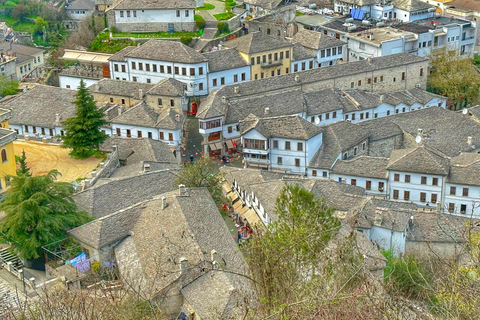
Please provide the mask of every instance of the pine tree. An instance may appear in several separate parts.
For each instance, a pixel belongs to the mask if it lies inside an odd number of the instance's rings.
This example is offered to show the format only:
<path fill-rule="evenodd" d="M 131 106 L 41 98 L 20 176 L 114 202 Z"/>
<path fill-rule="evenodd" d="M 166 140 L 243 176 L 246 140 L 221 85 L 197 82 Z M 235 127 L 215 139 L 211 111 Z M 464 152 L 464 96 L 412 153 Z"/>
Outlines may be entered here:
<path fill-rule="evenodd" d="M 1 241 L 10 243 L 15 252 L 22 258 L 26 259 L 39 258 L 42 253 L 42 246 L 62 239 L 66 236 L 66 230 L 88 222 L 89 218 L 86 213 L 76 211 L 77 206 L 71 197 L 74 191 L 72 184 L 64 182 L 55 182 L 56 178 L 60 173 L 54 169 L 45 175 L 35 176 L 22 175 L 9 177 L 11 184 L 1 205 L 0 210 L 7 214 L 0 223 Z"/>
<path fill-rule="evenodd" d="M 73 149 L 70 155 L 77 158 L 86 158 L 92 155 L 99 147 L 102 142 L 108 137 L 100 128 L 108 123 L 103 118 L 104 116 L 102 110 L 97 109 L 93 96 L 91 95 L 82 80 L 79 88 L 76 94 L 76 99 L 74 103 L 76 106 L 76 116 L 68 119 L 62 123 L 65 127 L 66 134 L 63 138 L 64 142 L 63 147 Z"/>
<path fill-rule="evenodd" d="M 27 165 L 25 152 L 26 151 L 22 150 L 22 155 L 23 156 L 19 157 L 18 162 L 20 164 L 20 168 L 16 170 L 16 174 L 19 175 L 24 175 L 31 176 L 30 169 Z"/>

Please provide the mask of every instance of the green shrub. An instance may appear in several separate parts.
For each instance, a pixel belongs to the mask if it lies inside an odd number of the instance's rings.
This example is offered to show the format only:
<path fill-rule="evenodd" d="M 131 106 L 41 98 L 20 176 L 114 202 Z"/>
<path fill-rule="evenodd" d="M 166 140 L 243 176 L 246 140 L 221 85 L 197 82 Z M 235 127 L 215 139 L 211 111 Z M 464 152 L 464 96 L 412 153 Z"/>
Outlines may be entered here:
<path fill-rule="evenodd" d="M 228 30 L 228 23 L 224 22 L 218 22 L 217 24 L 217 28 L 219 32 L 220 33 L 224 32 Z"/>
<path fill-rule="evenodd" d="M 205 20 L 196 20 L 195 22 L 197 27 L 200 29 L 203 29 L 205 26 Z"/>
<path fill-rule="evenodd" d="M 382 251 L 382 253 L 387 259 L 386 267 L 384 271 L 385 281 L 387 284 L 387 289 L 392 294 L 399 294 L 409 299 L 427 300 L 430 295 L 428 291 L 432 284 L 432 276 L 424 264 L 419 261 L 412 255 L 405 255 L 402 257 L 394 257 L 391 251 Z"/>
<path fill-rule="evenodd" d="M 189 36 L 183 36 L 180 38 L 180 42 L 186 45 L 189 45 L 193 38 Z"/>

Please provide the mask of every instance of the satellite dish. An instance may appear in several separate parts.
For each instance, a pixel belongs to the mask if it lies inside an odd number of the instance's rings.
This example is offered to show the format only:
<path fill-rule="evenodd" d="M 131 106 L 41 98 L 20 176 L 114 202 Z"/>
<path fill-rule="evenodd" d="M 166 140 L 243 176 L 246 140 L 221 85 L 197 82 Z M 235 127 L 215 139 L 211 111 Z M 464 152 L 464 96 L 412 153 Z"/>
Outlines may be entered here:
<path fill-rule="evenodd" d="M 319 117 L 317 117 L 315 118 L 315 122 L 317 125 L 321 122 L 320 121 Z"/>
<path fill-rule="evenodd" d="M 465 116 L 468 112 L 468 109 L 466 108 L 465 107 L 462 111 L 462 112 Z"/>
<path fill-rule="evenodd" d="M 421 136 L 417 136 L 415 139 L 416 143 L 419 144 L 421 142 L 422 138 Z"/>

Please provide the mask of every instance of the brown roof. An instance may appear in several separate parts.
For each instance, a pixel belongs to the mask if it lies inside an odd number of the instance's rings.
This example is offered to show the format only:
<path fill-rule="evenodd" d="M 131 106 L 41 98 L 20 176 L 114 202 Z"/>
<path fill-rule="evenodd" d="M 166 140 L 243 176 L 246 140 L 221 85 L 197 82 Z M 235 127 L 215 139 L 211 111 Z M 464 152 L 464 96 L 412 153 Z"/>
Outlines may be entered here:
<path fill-rule="evenodd" d="M 452 0 L 454 1 L 448 2 L 448 6 L 456 7 L 460 8 L 464 8 L 476 11 L 480 11 L 480 2 L 477 0 Z"/>

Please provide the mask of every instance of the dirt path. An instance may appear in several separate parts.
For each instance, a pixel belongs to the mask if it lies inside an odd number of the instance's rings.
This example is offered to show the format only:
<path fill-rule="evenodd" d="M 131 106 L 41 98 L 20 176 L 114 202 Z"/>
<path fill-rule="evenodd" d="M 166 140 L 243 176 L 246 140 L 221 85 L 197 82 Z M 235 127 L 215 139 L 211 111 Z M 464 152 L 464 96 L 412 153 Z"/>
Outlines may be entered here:
<path fill-rule="evenodd" d="M 59 146 L 49 145 L 37 142 L 32 142 L 14 141 L 14 154 L 20 156 L 25 149 L 27 165 L 34 176 L 44 174 L 53 169 L 57 169 L 62 175 L 58 180 L 68 182 L 72 182 L 78 178 L 88 176 L 98 165 L 103 160 L 93 157 L 80 160 L 74 159 L 69 156 L 70 149 L 64 149 Z"/>

